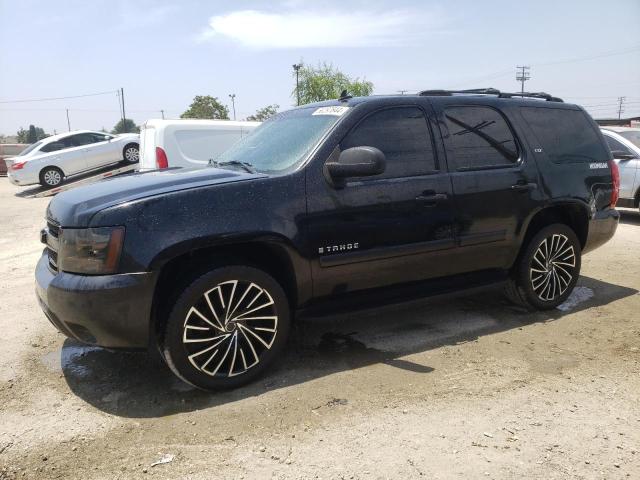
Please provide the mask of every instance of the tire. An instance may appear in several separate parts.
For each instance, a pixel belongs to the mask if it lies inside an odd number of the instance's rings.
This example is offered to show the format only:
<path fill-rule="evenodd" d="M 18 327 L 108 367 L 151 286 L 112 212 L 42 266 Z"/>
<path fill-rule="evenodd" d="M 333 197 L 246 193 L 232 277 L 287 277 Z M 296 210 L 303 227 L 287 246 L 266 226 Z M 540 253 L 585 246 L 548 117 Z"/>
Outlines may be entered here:
<path fill-rule="evenodd" d="M 161 350 L 168 365 L 175 375 L 187 383 L 204 390 L 221 390 L 239 387 L 253 380 L 263 373 L 282 350 L 286 343 L 290 328 L 289 304 L 283 288 L 269 274 L 252 267 L 235 265 L 216 268 L 190 282 L 172 305 L 161 344 Z"/>
<path fill-rule="evenodd" d="M 139 145 L 135 143 L 130 143 L 125 146 L 123 150 L 123 159 L 126 163 L 131 164 L 139 162 Z"/>
<path fill-rule="evenodd" d="M 45 187 L 53 188 L 58 186 L 62 184 L 64 179 L 64 175 L 61 169 L 54 167 L 49 166 L 42 169 L 39 175 L 40 184 Z"/>
<path fill-rule="evenodd" d="M 581 264 L 581 248 L 579 240 L 573 230 L 564 224 L 552 224 L 539 231 L 526 245 L 513 268 L 505 289 L 506 296 L 515 303 L 537 310 L 547 310 L 552 309 L 563 303 L 569 297 L 577 282 L 579 276 Z"/>

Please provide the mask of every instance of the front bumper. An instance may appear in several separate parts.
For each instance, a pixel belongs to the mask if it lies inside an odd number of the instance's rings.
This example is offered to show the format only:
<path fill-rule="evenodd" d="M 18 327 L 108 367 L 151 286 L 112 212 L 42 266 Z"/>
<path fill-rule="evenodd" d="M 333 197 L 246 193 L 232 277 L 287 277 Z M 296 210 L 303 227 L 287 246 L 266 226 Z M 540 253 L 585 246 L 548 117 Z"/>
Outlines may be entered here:
<path fill-rule="evenodd" d="M 594 215 L 589 221 L 588 232 L 586 243 L 582 253 L 587 253 L 602 245 L 612 238 L 616 231 L 618 226 L 620 215 L 618 211 L 611 208 L 596 212 Z"/>
<path fill-rule="evenodd" d="M 142 273 L 95 276 L 78 275 L 62 272 L 55 273 L 50 269 L 47 255 L 45 251 L 36 266 L 36 293 L 41 307 L 50 321 L 61 333 L 85 343 L 105 347 L 134 349 L 147 347 L 149 340 L 150 315 L 157 274 L 148 272 Z"/>

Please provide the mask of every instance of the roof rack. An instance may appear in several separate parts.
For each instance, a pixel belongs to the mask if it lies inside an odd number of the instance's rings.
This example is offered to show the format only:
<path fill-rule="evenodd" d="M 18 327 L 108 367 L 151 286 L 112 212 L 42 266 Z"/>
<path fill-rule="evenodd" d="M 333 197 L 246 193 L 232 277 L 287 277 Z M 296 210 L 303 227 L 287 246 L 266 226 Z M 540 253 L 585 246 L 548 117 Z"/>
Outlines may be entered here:
<path fill-rule="evenodd" d="M 515 92 L 517 93 L 502 92 L 494 88 L 478 88 L 480 89 L 457 90 L 426 90 L 419 92 L 419 96 L 452 96 L 457 94 L 464 95 L 494 95 L 500 98 L 510 98 L 517 97 L 542 99 L 553 102 L 564 102 L 561 98 L 556 97 L 544 92 Z"/>

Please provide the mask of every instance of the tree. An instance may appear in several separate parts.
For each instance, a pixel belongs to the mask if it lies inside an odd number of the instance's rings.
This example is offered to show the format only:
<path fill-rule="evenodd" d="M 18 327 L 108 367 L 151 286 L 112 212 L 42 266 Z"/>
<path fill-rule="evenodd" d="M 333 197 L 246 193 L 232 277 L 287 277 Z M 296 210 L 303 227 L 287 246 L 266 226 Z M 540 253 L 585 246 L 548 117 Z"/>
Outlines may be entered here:
<path fill-rule="evenodd" d="M 126 133 L 139 133 L 140 129 L 133 120 L 126 118 L 123 123 L 122 119 L 118 121 L 111 132 L 111 133 L 115 134 Z"/>
<path fill-rule="evenodd" d="M 49 136 L 41 127 L 35 127 L 34 125 L 30 125 L 28 131 L 21 127 L 17 132 L 16 137 L 18 143 L 34 143 L 40 140 Z"/>
<path fill-rule="evenodd" d="M 332 64 L 322 63 L 316 67 L 303 65 L 298 72 L 299 76 L 299 83 L 300 103 L 303 104 L 326 100 L 339 98 L 342 91 L 345 90 L 352 96 L 367 96 L 371 94 L 373 90 L 373 83 L 359 78 L 352 79 L 332 66 Z M 297 98 L 298 88 L 294 88 L 292 95 L 293 98 Z"/>
<path fill-rule="evenodd" d="M 229 120 L 229 111 L 228 107 L 220 103 L 217 97 L 207 96 L 195 96 L 193 101 L 189 108 L 181 115 L 181 118 L 208 119 L 222 119 Z"/>
<path fill-rule="evenodd" d="M 272 104 L 257 110 L 255 114 L 247 117 L 246 121 L 258 121 L 262 122 L 266 120 L 276 114 L 280 106 L 276 104 Z"/>

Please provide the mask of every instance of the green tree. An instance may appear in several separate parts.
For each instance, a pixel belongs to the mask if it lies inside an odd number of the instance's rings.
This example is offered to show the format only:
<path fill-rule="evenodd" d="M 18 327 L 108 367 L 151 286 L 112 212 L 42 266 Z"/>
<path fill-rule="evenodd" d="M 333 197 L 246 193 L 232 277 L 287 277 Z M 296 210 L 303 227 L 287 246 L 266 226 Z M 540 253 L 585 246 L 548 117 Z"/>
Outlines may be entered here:
<path fill-rule="evenodd" d="M 300 104 L 305 104 L 320 101 L 339 98 L 342 91 L 345 90 L 352 96 L 367 96 L 371 94 L 373 90 L 373 83 L 364 79 L 352 78 L 334 68 L 332 64 L 322 63 L 315 67 L 304 65 L 299 71 L 299 87 L 294 89 L 291 96 L 296 100 L 299 88 L 300 99 Z"/>
<path fill-rule="evenodd" d="M 246 120 L 251 121 L 258 121 L 262 122 L 266 120 L 276 114 L 280 106 L 276 104 L 272 104 L 257 110 L 254 115 L 248 116 Z"/>
<path fill-rule="evenodd" d="M 219 101 L 217 97 L 207 96 L 195 96 L 193 101 L 189 108 L 181 115 L 181 118 L 208 119 L 222 119 L 229 120 L 229 109 Z"/>
<path fill-rule="evenodd" d="M 18 143 L 33 143 L 49 136 L 41 127 L 35 127 L 34 125 L 30 125 L 28 131 L 21 127 L 17 132 L 16 137 Z"/>
<path fill-rule="evenodd" d="M 29 128 L 27 138 L 27 143 L 32 144 L 38 141 L 37 137 L 37 133 L 36 129 L 34 125 L 30 125 Z"/>
<path fill-rule="evenodd" d="M 29 131 L 24 129 L 25 128 L 20 127 L 16 134 L 17 142 L 19 143 L 26 144 L 28 141 L 28 137 Z"/>
<path fill-rule="evenodd" d="M 139 133 L 140 129 L 133 120 L 126 118 L 123 123 L 122 119 L 118 121 L 110 133 L 116 134 L 125 133 Z"/>

